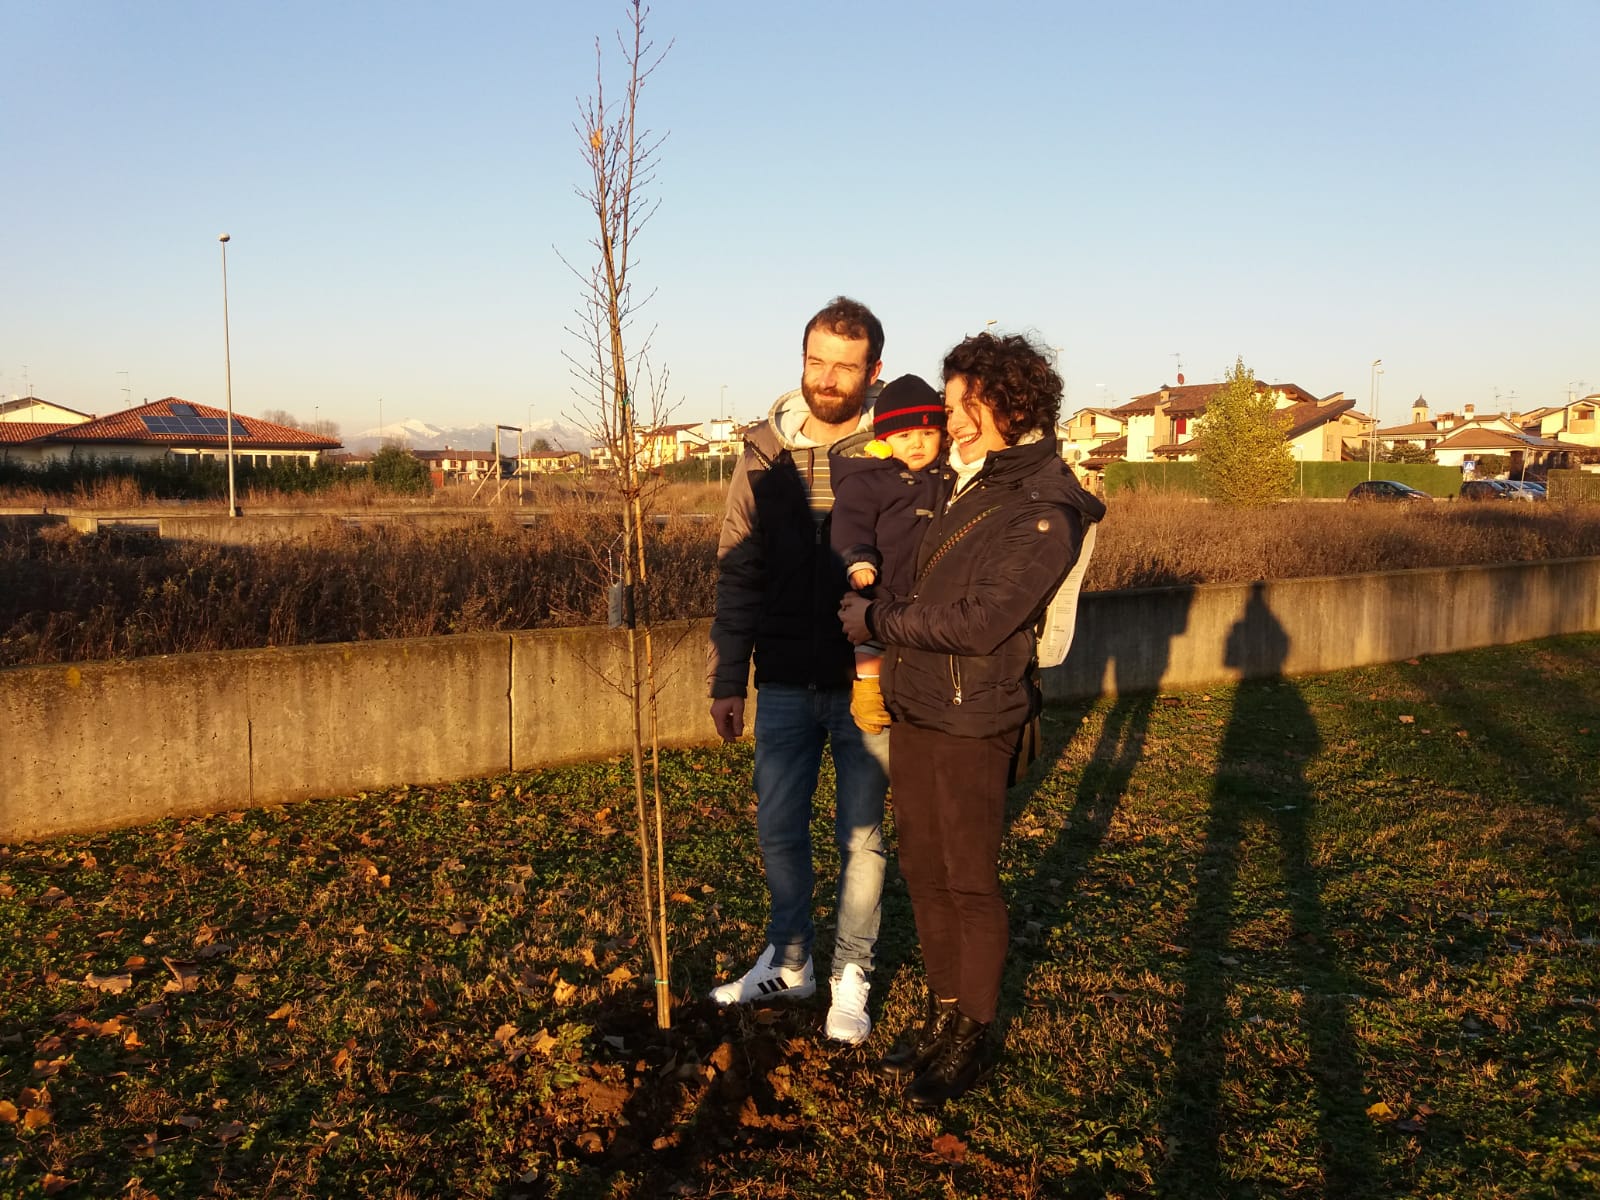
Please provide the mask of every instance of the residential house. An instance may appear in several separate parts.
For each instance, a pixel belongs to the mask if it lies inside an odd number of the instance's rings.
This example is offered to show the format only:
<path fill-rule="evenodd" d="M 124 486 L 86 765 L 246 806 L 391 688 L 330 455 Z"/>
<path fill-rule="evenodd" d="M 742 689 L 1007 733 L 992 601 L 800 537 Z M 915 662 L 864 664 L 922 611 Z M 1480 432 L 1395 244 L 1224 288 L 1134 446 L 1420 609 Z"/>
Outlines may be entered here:
<path fill-rule="evenodd" d="M 1198 435 L 1208 401 L 1226 385 L 1219 383 L 1165 387 L 1109 411 L 1113 416 L 1126 422 L 1126 443 L 1121 455 L 1129 462 L 1196 460 Z M 1359 457 L 1359 447 L 1371 421 L 1354 411 L 1354 401 L 1337 392 L 1320 399 L 1294 383 L 1269 384 L 1257 381 L 1256 392 L 1270 394 L 1287 425 L 1285 437 L 1297 462 L 1334 461 Z M 1115 443 L 1106 443 L 1085 464 L 1107 458 Z"/>
<path fill-rule="evenodd" d="M 742 450 L 743 442 L 739 431 L 730 419 L 716 419 L 702 423 L 668 424 L 645 430 L 637 430 L 635 435 L 638 449 L 636 464 L 640 469 L 653 469 L 691 458 L 737 455 Z M 609 447 L 599 446 L 591 448 L 590 459 L 595 469 L 608 470 L 616 467 Z"/>
<path fill-rule="evenodd" d="M 585 464 L 584 456 L 580 452 L 561 450 L 535 451 L 524 451 L 521 458 L 523 472 L 534 474 L 568 473 L 582 470 Z"/>
<path fill-rule="evenodd" d="M 0 423 L 16 423 L 61 426 L 82 424 L 94 419 L 93 415 L 84 413 L 52 403 L 30 395 L 0 402 Z"/>
<path fill-rule="evenodd" d="M 99 418 L 63 423 L 0 422 L 0 453 L 9 460 L 41 466 L 52 461 L 99 461 L 148 462 L 166 460 L 193 463 L 226 459 L 230 426 L 227 412 L 171 397 Z M 297 461 L 314 464 L 325 451 L 338 449 L 341 442 L 237 413 L 232 418 L 231 432 L 235 461 L 241 465 L 262 467 Z"/>
<path fill-rule="evenodd" d="M 1378 429 L 1376 436 L 1380 446 L 1387 450 L 1406 443 L 1429 451 L 1437 464 L 1471 471 L 1480 457 L 1487 455 L 1506 457 L 1511 461 L 1511 474 L 1518 475 L 1533 467 L 1567 466 L 1571 447 L 1552 437 L 1540 436 L 1540 419 L 1516 418 L 1502 414 L 1477 414 L 1473 404 L 1464 405 L 1461 413 L 1445 412 L 1433 417 L 1423 396 L 1414 403 L 1410 423 Z"/>
<path fill-rule="evenodd" d="M 1123 444 L 1122 457 L 1126 454 L 1127 421 L 1110 408 L 1084 408 L 1073 413 L 1057 430 L 1060 453 L 1064 460 L 1075 465 L 1103 457 L 1109 444 L 1121 440 Z"/>
<path fill-rule="evenodd" d="M 1523 432 L 1560 443 L 1569 449 L 1571 457 L 1589 462 L 1600 461 L 1600 393 L 1592 393 L 1563 405 L 1543 408 L 1519 415 L 1514 419 Z"/>
<path fill-rule="evenodd" d="M 447 447 L 441 450 L 413 450 L 411 454 L 428 466 L 436 487 L 448 482 L 462 481 L 475 483 L 485 477 L 495 474 L 496 457 L 493 449 L 479 450 L 466 450 Z"/>

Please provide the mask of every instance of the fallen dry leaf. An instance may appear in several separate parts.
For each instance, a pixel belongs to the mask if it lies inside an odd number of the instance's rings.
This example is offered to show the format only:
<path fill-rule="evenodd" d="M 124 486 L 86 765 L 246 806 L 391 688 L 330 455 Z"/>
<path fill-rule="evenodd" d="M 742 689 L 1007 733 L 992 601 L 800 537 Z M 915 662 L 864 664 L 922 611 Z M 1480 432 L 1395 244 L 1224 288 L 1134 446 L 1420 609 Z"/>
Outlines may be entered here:
<path fill-rule="evenodd" d="M 541 1029 L 532 1041 L 532 1050 L 542 1054 L 548 1054 L 550 1050 L 559 1044 L 558 1039 L 553 1036 L 545 1029 Z"/>
<path fill-rule="evenodd" d="M 507 1045 L 519 1032 L 518 1027 L 513 1024 L 506 1023 L 498 1027 L 493 1035 L 495 1041 L 503 1047 Z"/>
<path fill-rule="evenodd" d="M 577 994 L 577 987 L 563 979 L 555 980 L 553 995 L 554 999 L 557 1003 L 564 1004 L 570 1002 Z"/>
<path fill-rule="evenodd" d="M 247 1127 L 239 1122 L 229 1122 L 217 1127 L 216 1134 L 219 1140 L 226 1142 L 235 1139 L 245 1132 Z"/>
<path fill-rule="evenodd" d="M 592 969 L 597 967 L 597 960 L 593 949 L 589 947 L 583 947 L 580 951 L 580 957 L 584 965 Z"/>
<path fill-rule="evenodd" d="M 84 983 L 98 990 L 112 994 L 120 994 L 130 988 L 133 982 L 132 975 L 125 972 L 121 973 L 103 975 L 91 973 L 85 977 Z"/>
<path fill-rule="evenodd" d="M 197 957 L 201 959 L 210 959 L 231 953 L 233 947 L 225 942 L 210 942 L 197 951 Z"/>
<path fill-rule="evenodd" d="M 32 1130 L 50 1123 L 52 1115 L 46 1110 L 38 1108 L 29 1108 L 23 1115 L 22 1124 L 25 1129 Z"/>
<path fill-rule="evenodd" d="M 291 1015 L 293 1011 L 293 1007 L 292 1003 L 286 1003 L 268 1015 L 266 1019 L 271 1020 L 280 1020 L 286 1018 Z"/>
<path fill-rule="evenodd" d="M 61 1192 L 75 1181 L 56 1174 L 47 1172 L 42 1179 L 42 1189 L 45 1195 L 49 1196 L 56 1195 Z"/>
<path fill-rule="evenodd" d="M 1366 1111 L 1368 1116 L 1380 1120 L 1386 1120 L 1394 1115 L 1393 1111 L 1384 1101 L 1379 1101 L 1370 1106 Z"/>
<path fill-rule="evenodd" d="M 1413 724 L 1416 718 L 1412 715 L 1400 715 L 1398 718 L 1399 723 L 1404 724 Z"/>
<path fill-rule="evenodd" d="M 625 965 L 620 965 L 606 976 L 607 983 L 619 984 L 627 983 L 636 977 L 634 972 Z"/>
<path fill-rule="evenodd" d="M 175 978 L 164 985 L 163 992 L 194 992 L 198 987 L 200 975 L 198 969 L 192 964 L 164 957 L 162 961 Z"/>
<path fill-rule="evenodd" d="M 16 1124 L 19 1115 L 15 1104 L 9 1100 L 0 1100 L 0 1121 L 9 1124 Z"/>
<path fill-rule="evenodd" d="M 969 1144 L 952 1133 L 945 1133 L 935 1138 L 932 1143 L 932 1149 L 941 1159 L 953 1163 L 960 1163 L 964 1160 Z"/>

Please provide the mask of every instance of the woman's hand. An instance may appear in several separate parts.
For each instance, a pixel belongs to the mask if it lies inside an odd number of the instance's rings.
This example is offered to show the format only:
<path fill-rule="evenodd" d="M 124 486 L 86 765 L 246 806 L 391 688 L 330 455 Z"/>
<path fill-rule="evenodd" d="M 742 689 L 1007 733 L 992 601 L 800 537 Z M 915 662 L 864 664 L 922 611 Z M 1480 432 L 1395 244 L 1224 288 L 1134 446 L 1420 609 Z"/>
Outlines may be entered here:
<path fill-rule="evenodd" d="M 846 635 L 853 644 L 861 644 L 869 640 L 871 635 L 867 625 L 866 614 L 871 602 L 856 593 L 846 593 L 841 601 L 838 615 Z"/>

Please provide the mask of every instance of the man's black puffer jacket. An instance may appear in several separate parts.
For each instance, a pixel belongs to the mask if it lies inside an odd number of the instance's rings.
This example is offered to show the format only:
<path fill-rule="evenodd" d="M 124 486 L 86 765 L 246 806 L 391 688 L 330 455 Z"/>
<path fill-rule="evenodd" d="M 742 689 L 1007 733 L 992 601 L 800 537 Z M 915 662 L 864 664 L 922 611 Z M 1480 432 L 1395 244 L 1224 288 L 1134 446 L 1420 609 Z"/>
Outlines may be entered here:
<path fill-rule="evenodd" d="M 1085 525 L 1104 516 L 1104 504 L 1083 490 L 1059 456 L 1054 436 L 993 452 L 967 488 L 935 516 L 918 553 L 918 582 L 911 598 L 876 601 L 868 610 L 869 629 L 886 645 L 882 685 L 886 704 L 894 718 L 922 728 L 968 737 L 986 737 L 1022 727 L 1038 710 L 1042 700 L 1027 675 L 1034 651 L 1034 629 L 1051 595 L 1076 561 Z"/>

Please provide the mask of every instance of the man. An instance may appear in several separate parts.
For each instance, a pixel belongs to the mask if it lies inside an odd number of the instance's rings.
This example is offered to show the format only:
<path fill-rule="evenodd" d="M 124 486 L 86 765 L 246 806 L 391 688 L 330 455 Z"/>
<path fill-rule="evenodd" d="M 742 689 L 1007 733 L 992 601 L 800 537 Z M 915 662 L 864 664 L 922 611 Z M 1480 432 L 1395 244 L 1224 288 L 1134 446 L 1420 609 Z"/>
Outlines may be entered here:
<path fill-rule="evenodd" d="M 824 744 L 829 744 L 836 775 L 836 832 L 841 857 L 827 1037 L 853 1044 L 865 1041 L 872 1026 L 866 1008 L 880 917 L 885 861 L 882 833 L 888 754 L 887 732 L 865 734 L 851 719 L 853 652 L 836 615 L 846 584 L 842 560 L 831 550 L 827 527 L 832 505 L 828 452 L 834 442 L 871 425 L 870 399 L 881 368 L 883 326 L 865 306 L 839 296 L 804 327 L 802 388 L 778 399 L 767 422 L 750 433 L 733 476 L 719 543 L 715 617 L 710 636 L 709 674 L 712 721 L 725 741 L 740 737 L 752 655 L 759 697 L 754 728 L 758 835 L 771 902 L 766 948 L 745 976 L 714 988 L 711 998 L 725 1006 L 769 998 L 800 999 L 814 994 L 811 813 Z"/>

